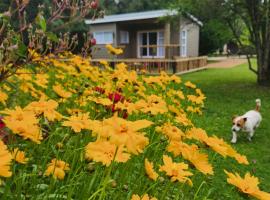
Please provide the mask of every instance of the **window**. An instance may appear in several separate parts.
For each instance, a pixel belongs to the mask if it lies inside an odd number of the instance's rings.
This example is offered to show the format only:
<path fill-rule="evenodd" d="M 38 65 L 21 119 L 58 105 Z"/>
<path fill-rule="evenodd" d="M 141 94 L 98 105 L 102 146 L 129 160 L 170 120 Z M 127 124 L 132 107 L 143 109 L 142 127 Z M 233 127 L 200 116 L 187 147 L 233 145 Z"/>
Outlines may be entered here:
<path fill-rule="evenodd" d="M 180 56 L 183 57 L 187 57 L 187 30 L 182 30 L 180 33 Z"/>
<path fill-rule="evenodd" d="M 99 44 L 112 44 L 113 42 L 113 32 L 94 32 L 93 35 L 96 40 L 96 43 Z"/>
<path fill-rule="evenodd" d="M 153 58 L 153 57 L 157 58 L 161 58 L 165 56 L 164 39 L 164 32 L 162 31 L 152 31 L 150 32 L 140 32 L 138 35 L 138 45 L 139 43 L 138 52 L 138 57 Z"/>
<path fill-rule="evenodd" d="M 120 31 L 120 43 L 123 44 L 129 44 L 129 32 L 127 31 Z"/>

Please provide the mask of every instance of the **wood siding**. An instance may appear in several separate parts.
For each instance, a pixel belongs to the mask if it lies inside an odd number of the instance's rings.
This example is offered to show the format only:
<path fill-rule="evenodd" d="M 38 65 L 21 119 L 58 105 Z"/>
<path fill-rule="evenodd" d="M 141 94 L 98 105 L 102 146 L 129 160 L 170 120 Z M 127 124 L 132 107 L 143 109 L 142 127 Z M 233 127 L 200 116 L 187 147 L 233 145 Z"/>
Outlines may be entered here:
<path fill-rule="evenodd" d="M 99 24 L 90 26 L 90 30 L 92 33 L 95 32 L 113 32 L 113 45 L 115 46 L 117 43 L 118 33 L 117 35 L 116 23 L 109 23 L 107 24 Z M 105 47 L 105 44 L 97 44 L 92 50 L 92 57 L 95 58 L 110 58 L 111 56 L 107 51 Z"/>
<path fill-rule="evenodd" d="M 139 31 L 164 30 L 165 44 L 168 45 L 172 45 L 172 47 L 168 47 L 166 53 L 166 58 L 172 59 L 174 57 L 180 55 L 180 32 L 184 27 L 187 31 L 187 57 L 195 57 L 199 55 L 199 25 L 190 20 L 185 18 L 181 18 L 180 20 L 172 22 L 169 24 L 165 22 L 160 21 L 157 19 L 153 19 L 141 20 L 124 22 L 101 24 L 95 24 L 90 26 L 91 32 L 110 31 L 114 33 L 114 41 L 113 45 L 117 47 L 122 47 L 124 51 L 124 55 L 117 56 L 117 58 L 137 58 L 138 52 L 138 48 L 137 35 Z M 105 50 L 105 45 L 97 45 L 93 50 L 93 58 L 112 58 L 112 56 L 108 54 L 106 48 Z M 127 31 L 129 34 L 129 44 L 120 44 L 120 31 Z"/>

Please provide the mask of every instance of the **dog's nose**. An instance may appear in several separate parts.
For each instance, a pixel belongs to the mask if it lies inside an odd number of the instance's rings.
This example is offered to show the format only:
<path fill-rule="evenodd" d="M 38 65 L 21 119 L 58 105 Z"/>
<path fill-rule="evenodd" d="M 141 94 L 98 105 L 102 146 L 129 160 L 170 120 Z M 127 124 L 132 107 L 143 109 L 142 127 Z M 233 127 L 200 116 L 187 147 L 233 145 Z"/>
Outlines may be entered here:
<path fill-rule="evenodd" d="M 234 128 L 231 130 L 235 132 L 237 130 Z"/>

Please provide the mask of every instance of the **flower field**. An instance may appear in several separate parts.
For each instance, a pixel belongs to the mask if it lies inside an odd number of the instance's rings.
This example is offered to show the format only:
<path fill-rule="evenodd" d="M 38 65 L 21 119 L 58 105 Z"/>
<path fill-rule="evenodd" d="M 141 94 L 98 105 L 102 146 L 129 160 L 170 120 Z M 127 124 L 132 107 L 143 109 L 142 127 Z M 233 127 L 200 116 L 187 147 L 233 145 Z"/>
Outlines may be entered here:
<path fill-rule="evenodd" d="M 57 57 L 53 56 L 42 57 L 33 51 L 36 66 L 31 65 L 27 66 L 1 84 L 0 99 L 1 104 L 0 177 L 0 199 L 131 199 L 135 200 L 162 199 L 196 199 L 205 182 L 209 182 L 217 177 L 215 169 L 219 167 L 215 161 L 218 157 L 226 160 L 228 164 L 223 173 L 228 177 L 222 181 L 235 186 L 246 197 L 250 196 L 260 199 L 270 199 L 270 194 L 260 190 L 259 185 L 259 178 L 253 176 L 247 172 L 244 176 L 240 176 L 235 170 L 229 167 L 231 162 L 236 162 L 240 165 L 250 165 L 247 157 L 220 138 L 216 137 L 214 133 L 208 134 L 193 122 L 193 118 L 197 116 L 203 117 L 204 102 L 206 98 L 202 91 L 189 81 L 183 82 L 180 77 L 174 75 L 170 76 L 163 72 L 158 76 L 151 76 L 139 75 L 134 71 L 129 71 L 124 63 L 118 64 L 113 70 L 105 61 L 101 63 L 102 67 L 92 66 L 90 60 L 67 53 Z"/>

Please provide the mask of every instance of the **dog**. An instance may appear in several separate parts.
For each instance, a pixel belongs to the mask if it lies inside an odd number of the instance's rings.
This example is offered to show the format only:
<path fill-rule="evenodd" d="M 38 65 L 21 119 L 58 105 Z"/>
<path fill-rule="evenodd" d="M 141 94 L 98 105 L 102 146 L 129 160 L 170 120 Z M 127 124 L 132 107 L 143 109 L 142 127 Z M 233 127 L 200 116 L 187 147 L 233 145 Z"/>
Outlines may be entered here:
<path fill-rule="evenodd" d="M 232 138 L 231 143 L 236 143 L 237 141 L 237 132 L 241 131 L 241 130 L 248 133 L 248 140 L 251 141 L 254 134 L 256 128 L 258 128 L 262 120 L 262 117 L 260 113 L 261 104 L 261 100 L 257 98 L 256 102 L 256 106 L 255 110 L 251 110 L 241 116 L 234 116 L 233 119 L 232 134 Z"/>

